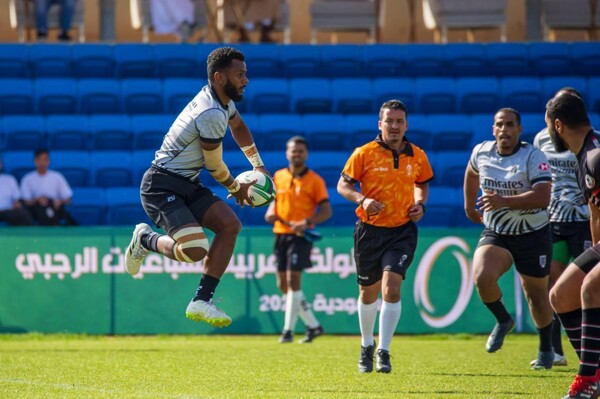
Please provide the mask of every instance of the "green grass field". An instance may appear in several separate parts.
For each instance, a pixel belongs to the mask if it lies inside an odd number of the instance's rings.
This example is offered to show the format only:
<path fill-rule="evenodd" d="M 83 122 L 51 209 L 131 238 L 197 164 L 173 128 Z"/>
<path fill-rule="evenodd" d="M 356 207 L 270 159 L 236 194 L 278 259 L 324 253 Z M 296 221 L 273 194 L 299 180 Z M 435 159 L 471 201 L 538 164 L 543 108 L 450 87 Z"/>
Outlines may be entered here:
<path fill-rule="evenodd" d="M 391 374 L 359 374 L 356 367 L 360 343 L 359 336 L 322 336 L 310 344 L 277 344 L 277 336 L 242 336 L 222 335 L 200 336 L 132 336 L 119 337 L 27 334 L 23 335 L 0 335 L 0 398 L 296 398 L 560 398 L 566 391 L 576 371 L 576 356 L 567 343 L 569 366 L 545 371 L 530 371 L 528 364 L 537 351 L 537 336 L 513 334 L 507 338 L 504 348 L 494 355 L 484 351 L 485 337 L 463 335 L 395 336 L 391 349 L 393 370 Z"/>

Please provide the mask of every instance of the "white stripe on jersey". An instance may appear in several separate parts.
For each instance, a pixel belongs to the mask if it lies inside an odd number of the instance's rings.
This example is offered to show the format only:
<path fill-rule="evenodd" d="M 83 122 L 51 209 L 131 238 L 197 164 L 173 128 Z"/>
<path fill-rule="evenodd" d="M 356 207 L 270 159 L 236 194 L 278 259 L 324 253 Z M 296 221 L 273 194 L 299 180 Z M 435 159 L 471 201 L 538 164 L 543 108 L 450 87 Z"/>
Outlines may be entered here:
<path fill-rule="evenodd" d="M 521 194 L 532 190 L 533 184 L 541 181 L 551 182 L 551 172 L 545 156 L 541 151 L 528 143 L 522 142 L 520 147 L 516 153 L 505 156 L 497 154 L 496 141 L 486 141 L 474 147 L 469 163 L 475 172 L 479 173 L 480 186 L 481 190 L 489 190 L 497 193 L 502 196 L 512 196 Z M 529 233 L 541 229 L 549 223 L 548 209 L 526 209 L 522 210 L 516 209 L 503 208 L 489 212 L 484 212 L 483 225 L 499 234 L 512 235 L 519 235 Z"/>

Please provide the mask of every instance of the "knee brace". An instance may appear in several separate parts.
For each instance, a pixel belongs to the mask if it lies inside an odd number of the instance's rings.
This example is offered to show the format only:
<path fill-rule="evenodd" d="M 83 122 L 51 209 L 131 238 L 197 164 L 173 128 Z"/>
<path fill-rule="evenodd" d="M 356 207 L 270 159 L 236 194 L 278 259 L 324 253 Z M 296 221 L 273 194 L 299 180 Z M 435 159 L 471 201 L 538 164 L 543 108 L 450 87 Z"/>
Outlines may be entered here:
<path fill-rule="evenodd" d="M 194 263 L 195 261 L 184 252 L 189 249 L 199 248 L 207 252 L 209 248 L 209 242 L 203 230 L 199 225 L 195 227 L 186 227 L 174 233 L 173 238 L 176 242 L 173 248 L 174 257 L 179 261 L 183 262 Z"/>

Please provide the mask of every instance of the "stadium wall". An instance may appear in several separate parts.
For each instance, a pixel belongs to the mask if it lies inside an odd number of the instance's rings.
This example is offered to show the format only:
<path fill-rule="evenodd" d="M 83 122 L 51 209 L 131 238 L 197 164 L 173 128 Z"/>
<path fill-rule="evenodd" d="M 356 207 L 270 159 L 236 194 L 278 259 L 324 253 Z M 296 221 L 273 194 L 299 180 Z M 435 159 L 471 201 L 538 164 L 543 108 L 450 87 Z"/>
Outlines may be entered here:
<path fill-rule="evenodd" d="M 123 255 L 131 235 L 131 228 L 100 227 L 96 228 L 73 227 L 69 228 L 0 228 L 0 333 L 17 332 L 112 334 L 279 334 L 283 322 L 285 303 L 276 288 L 274 259 L 272 255 L 273 236 L 268 228 L 245 228 L 238 240 L 234 256 L 216 293 L 219 304 L 233 319 L 232 325 L 222 330 L 187 320 L 183 312 L 198 282 L 203 264 L 182 264 L 154 254 L 147 257 L 140 273 L 134 278 L 126 274 Z M 479 229 L 445 229 L 421 228 L 417 253 L 402 288 L 403 314 L 396 333 L 487 333 L 493 324 L 492 317 L 480 301 L 474 288 L 471 261 L 480 233 Z M 359 334 L 357 318 L 357 288 L 352 249 L 352 228 L 322 228 L 324 238 L 313 250 L 313 266 L 304 276 L 303 289 L 317 316 L 328 333 Z M 518 331 L 533 332 L 535 328 L 526 309 L 516 275 L 511 271 L 500 280 L 506 305 L 518 322 Z M 298 333 L 304 327 L 298 323 Z"/>

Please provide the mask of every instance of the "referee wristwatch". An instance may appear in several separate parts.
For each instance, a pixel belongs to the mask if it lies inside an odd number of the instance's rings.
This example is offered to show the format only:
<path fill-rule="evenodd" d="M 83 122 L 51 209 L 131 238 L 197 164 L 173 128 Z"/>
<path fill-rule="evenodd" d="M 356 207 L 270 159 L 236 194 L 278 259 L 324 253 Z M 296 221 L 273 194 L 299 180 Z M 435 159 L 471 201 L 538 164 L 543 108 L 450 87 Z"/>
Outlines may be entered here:
<path fill-rule="evenodd" d="M 417 201 L 417 205 L 419 205 L 422 207 L 422 211 L 424 215 L 426 212 L 426 206 L 424 202 L 419 201 L 418 203 Z"/>

